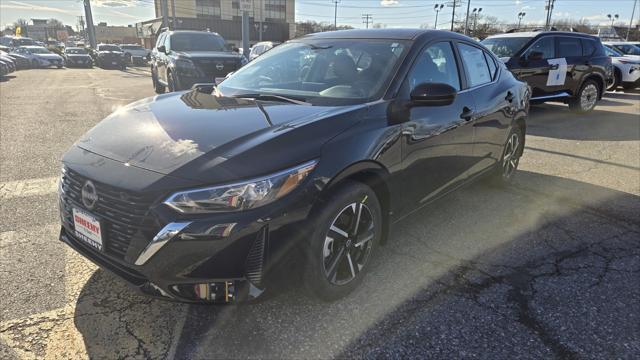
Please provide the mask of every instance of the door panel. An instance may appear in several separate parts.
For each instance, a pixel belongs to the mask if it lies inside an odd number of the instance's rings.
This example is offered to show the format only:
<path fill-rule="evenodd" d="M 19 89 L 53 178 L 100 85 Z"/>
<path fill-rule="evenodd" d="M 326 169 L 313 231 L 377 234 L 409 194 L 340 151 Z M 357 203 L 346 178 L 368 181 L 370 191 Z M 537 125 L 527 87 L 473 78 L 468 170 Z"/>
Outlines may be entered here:
<path fill-rule="evenodd" d="M 567 65 L 567 72 L 565 80 L 565 87 L 570 90 L 571 93 L 577 92 L 577 88 L 580 84 L 583 75 L 587 72 L 589 67 L 586 62 L 586 60 L 583 56 L 582 45 L 579 38 L 558 36 L 557 39 L 558 58 L 562 58 L 566 59 Z"/>
<path fill-rule="evenodd" d="M 403 153 L 403 172 L 402 181 L 405 190 L 403 202 L 407 208 L 414 208 L 447 191 L 462 181 L 470 165 L 472 153 L 473 131 L 470 121 L 472 117 L 462 118 L 463 113 L 473 113 L 475 106 L 472 96 L 468 93 L 459 92 L 452 104 L 443 106 L 427 106 L 409 105 L 405 114 L 402 145 Z M 409 99 L 410 89 L 421 83 L 447 83 L 457 90 L 461 88 L 459 72 L 451 42 L 440 42 L 427 46 L 419 56 L 403 85 L 400 98 Z"/>
<path fill-rule="evenodd" d="M 553 36 L 544 36 L 531 45 L 521 58 L 512 58 L 508 63 L 509 68 L 519 80 L 527 82 L 532 87 L 533 97 L 552 95 L 561 91 L 564 87 L 552 86 L 546 85 L 549 79 L 550 71 L 555 69 L 559 66 L 549 64 L 549 60 L 555 59 L 555 41 Z M 539 56 L 531 55 L 535 52 L 539 53 Z"/>

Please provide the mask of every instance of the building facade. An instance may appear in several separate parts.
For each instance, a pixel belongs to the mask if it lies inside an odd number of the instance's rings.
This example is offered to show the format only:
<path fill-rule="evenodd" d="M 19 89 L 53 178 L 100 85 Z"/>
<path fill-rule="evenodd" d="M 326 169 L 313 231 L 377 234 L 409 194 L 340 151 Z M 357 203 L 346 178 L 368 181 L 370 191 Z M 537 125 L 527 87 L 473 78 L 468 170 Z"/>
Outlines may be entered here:
<path fill-rule="evenodd" d="M 163 1 L 167 2 L 169 25 L 170 29 L 185 30 L 207 30 L 219 33 L 227 42 L 241 47 L 242 41 L 240 0 L 154 0 L 156 19 L 151 20 L 136 24 L 138 35 L 143 41 L 144 45 L 148 47 L 155 41 L 155 37 L 162 26 L 162 15 Z M 252 0 L 253 6 L 249 12 L 250 24 L 250 44 L 252 45 L 260 41 L 270 41 L 283 42 L 293 37 L 295 33 L 295 0 Z M 172 20 L 175 13 L 175 22 Z"/>
<path fill-rule="evenodd" d="M 110 26 L 106 23 L 102 22 L 95 26 L 94 26 L 96 37 L 97 43 L 138 43 L 136 28 L 132 26 Z"/>

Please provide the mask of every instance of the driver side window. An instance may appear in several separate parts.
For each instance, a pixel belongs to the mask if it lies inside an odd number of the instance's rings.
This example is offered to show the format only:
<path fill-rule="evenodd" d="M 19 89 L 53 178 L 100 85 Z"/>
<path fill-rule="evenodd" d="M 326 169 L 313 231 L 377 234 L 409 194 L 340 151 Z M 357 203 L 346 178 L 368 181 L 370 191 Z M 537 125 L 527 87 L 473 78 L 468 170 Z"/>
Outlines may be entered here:
<path fill-rule="evenodd" d="M 539 52 L 543 54 L 541 60 L 543 60 L 555 58 L 555 44 L 554 37 L 550 36 L 547 36 L 542 38 L 537 41 L 527 50 L 525 54 L 524 53 L 525 58 L 529 58 L 529 54 L 533 52 Z"/>
<path fill-rule="evenodd" d="M 458 91 L 460 90 L 460 83 L 458 71 L 454 54 L 451 43 L 447 42 L 439 42 L 428 47 L 420 54 L 408 76 L 409 91 L 421 83 L 444 83 L 450 85 Z"/>

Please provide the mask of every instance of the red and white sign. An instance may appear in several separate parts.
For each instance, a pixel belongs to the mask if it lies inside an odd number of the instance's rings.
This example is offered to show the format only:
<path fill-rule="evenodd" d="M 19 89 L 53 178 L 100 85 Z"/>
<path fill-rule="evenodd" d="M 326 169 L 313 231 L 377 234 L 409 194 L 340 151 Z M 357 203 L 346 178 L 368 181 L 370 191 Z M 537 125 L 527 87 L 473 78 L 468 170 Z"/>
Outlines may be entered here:
<path fill-rule="evenodd" d="M 92 215 L 82 210 L 74 208 L 73 213 L 75 232 L 78 237 L 79 238 L 100 251 L 103 247 L 101 229 L 99 220 Z"/>

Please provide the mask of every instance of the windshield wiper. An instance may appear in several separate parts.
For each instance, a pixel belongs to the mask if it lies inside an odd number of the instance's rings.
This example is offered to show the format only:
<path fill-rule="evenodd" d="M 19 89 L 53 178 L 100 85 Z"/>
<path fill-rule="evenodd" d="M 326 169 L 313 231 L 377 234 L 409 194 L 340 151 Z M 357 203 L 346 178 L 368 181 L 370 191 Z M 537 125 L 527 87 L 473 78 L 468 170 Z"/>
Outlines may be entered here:
<path fill-rule="evenodd" d="M 242 94 L 233 96 L 239 98 L 250 98 L 255 100 L 274 101 L 282 101 L 291 103 L 301 105 L 311 106 L 312 104 L 300 99 L 271 94 L 264 94 L 254 93 L 252 94 Z"/>

